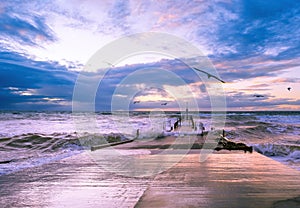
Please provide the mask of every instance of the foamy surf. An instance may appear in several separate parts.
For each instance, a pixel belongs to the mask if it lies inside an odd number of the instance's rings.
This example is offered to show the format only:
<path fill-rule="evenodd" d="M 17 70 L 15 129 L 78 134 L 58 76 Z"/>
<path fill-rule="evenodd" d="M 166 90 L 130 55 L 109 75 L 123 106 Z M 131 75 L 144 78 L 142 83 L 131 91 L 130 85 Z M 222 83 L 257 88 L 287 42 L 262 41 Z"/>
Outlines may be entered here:
<path fill-rule="evenodd" d="M 129 117 L 121 114 L 117 115 L 97 113 L 93 114 L 85 113 L 53 112 L 46 113 L 44 112 L 1 112 L 0 117 L 0 174 L 5 174 L 22 169 L 44 164 L 80 153 L 85 149 L 90 149 L 91 146 L 104 144 L 106 143 L 136 138 L 140 140 L 146 140 L 160 138 L 168 136 L 180 137 L 180 132 L 170 129 L 174 124 L 180 115 L 180 113 L 175 113 L 153 114 L 145 112 L 136 112 L 130 113 Z M 217 113 L 214 117 L 227 117 L 225 129 L 227 137 L 232 140 L 245 143 L 254 147 L 256 151 L 269 157 L 277 160 L 293 168 L 300 170 L 299 150 L 300 142 L 299 138 L 300 132 L 300 112 L 232 112 L 227 114 Z M 195 114 L 196 122 L 203 122 L 205 130 L 209 130 L 213 127 L 211 121 L 212 113 Z M 91 118 L 95 118 L 95 125 L 90 125 Z M 81 129 L 77 127 L 85 127 Z"/>
<path fill-rule="evenodd" d="M 283 163 L 294 168 L 298 170 L 300 170 L 300 145 L 294 145 L 282 144 L 280 145 L 276 144 L 268 143 L 266 144 L 258 144 L 254 145 L 254 150 L 260 153 L 273 159 Z"/>

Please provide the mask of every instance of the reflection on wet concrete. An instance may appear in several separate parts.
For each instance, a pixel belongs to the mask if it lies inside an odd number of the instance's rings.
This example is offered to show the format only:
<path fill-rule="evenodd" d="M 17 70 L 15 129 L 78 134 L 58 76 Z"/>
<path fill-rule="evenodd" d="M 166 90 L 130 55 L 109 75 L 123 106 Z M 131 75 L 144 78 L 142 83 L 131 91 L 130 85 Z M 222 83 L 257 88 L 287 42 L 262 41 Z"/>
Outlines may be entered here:
<path fill-rule="evenodd" d="M 247 154 L 236 152 L 221 151 L 210 155 L 205 162 L 199 162 L 199 150 L 190 150 L 187 154 L 181 155 L 177 153 L 173 155 L 171 150 L 159 155 L 153 155 L 157 149 L 132 149 L 130 145 L 136 145 L 132 143 L 127 145 L 116 147 L 120 153 L 117 157 L 121 160 L 116 163 L 116 158 L 107 149 L 102 151 L 88 152 L 58 161 L 6 175 L 0 176 L 0 207 L 281 207 L 285 204 L 298 203 L 300 188 L 299 180 L 300 172 L 290 168 L 257 153 Z M 157 169 L 152 173 L 160 173 L 145 176 L 141 175 L 129 175 L 138 171 L 142 171 L 141 167 Z M 130 157 L 130 160 L 122 160 L 122 157 Z M 176 156 L 181 157 L 178 162 Z M 127 162 L 122 165 L 121 161 Z M 164 169 L 158 167 L 169 167 Z"/>
<path fill-rule="evenodd" d="M 272 207 L 273 202 L 283 199 L 290 198 L 299 194 L 300 186 L 297 182 L 300 177 L 300 173 L 277 162 L 256 153 L 250 154 L 246 154 L 239 152 L 231 153 L 233 152 L 222 152 L 213 154 L 209 156 L 208 160 L 202 163 L 198 162 L 199 155 L 195 154 L 189 154 L 177 165 L 156 177 L 138 203 L 136 207 Z"/>
<path fill-rule="evenodd" d="M 147 186 L 149 179 L 145 178 L 134 178 L 118 176 L 114 173 L 101 170 L 98 165 L 93 162 L 88 154 L 82 154 L 61 161 L 34 168 L 8 175 L 4 175 L 0 177 L 0 182 L 1 186 L 0 191 L 1 194 L 0 207 L 87 207 L 133 207 L 136 202 L 143 193 Z"/>

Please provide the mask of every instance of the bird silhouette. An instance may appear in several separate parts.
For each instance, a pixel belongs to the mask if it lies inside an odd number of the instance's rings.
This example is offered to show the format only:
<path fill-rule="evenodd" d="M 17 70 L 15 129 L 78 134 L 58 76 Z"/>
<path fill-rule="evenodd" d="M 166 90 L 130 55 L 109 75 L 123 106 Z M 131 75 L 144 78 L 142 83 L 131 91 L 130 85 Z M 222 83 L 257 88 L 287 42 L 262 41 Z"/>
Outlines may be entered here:
<path fill-rule="evenodd" d="M 140 102 L 140 101 L 134 101 L 133 104 L 141 103 Z"/>
<path fill-rule="evenodd" d="M 264 97 L 264 95 L 262 95 L 256 94 L 252 96 L 259 98 L 260 97 Z"/>
<path fill-rule="evenodd" d="M 161 105 L 167 105 L 166 101 L 165 103 L 161 103 Z"/>
<path fill-rule="evenodd" d="M 287 89 L 288 91 L 292 91 L 290 90 L 293 88 L 289 87 Z"/>
<path fill-rule="evenodd" d="M 223 83 L 227 83 L 226 82 L 216 76 L 213 75 L 209 73 L 194 67 L 192 68 L 194 69 L 201 72 L 206 74 L 208 77 L 208 78 L 212 77 Z"/>
<path fill-rule="evenodd" d="M 111 66 L 112 67 L 116 67 L 111 63 L 106 61 L 102 61 L 105 63 Z"/>

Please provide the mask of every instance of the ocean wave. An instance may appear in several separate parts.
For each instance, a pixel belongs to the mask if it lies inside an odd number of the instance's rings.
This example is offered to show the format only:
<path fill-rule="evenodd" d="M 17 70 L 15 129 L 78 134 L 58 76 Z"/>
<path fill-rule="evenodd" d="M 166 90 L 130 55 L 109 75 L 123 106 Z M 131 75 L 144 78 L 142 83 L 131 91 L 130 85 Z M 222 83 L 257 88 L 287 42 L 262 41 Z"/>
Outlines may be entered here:
<path fill-rule="evenodd" d="M 128 138 L 124 135 L 115 133 L 105 134 L 95 134 L 83 133 L 79 134 L 75 132 L 71 134 L 65 133 L 55 133 L 47 135 L 43 134 L 35 134 L 31 133 L 5 138 L 0 138 L 0 151 L 13 151 L 24 150 L 40 152 L 51 152 L 56 151 L 62 149 L 76 149 L 89 148 L 94 145 L 98 145 L 108 143 L 122 141 Z"/>
<path fill-rule="evenodd" d="M 272 132 L 269 126 L 263 125 L 258 125 L 256 126 L 243 129 L 243 132 L 247 134 L 252 134 L 263 133 L 267 133 L 272 134 Z"/>
<path fill-rule="evenodd" d="M 278 144 L 273 144 L 267 143 L 269 144 L 260 144 L 254 145 L 254 150 L 264 155 L 284 164 L 300 171 L 300 146 L 296 145 L 288 145 L 284 144 L 280 145 Z"/>
<path fill-rule="evenodd" d="M 239 121 L 227 120 L 226 122 L 226 126 L 229 127 L 236 127 L 238 126 L 243 127 L 252 126 L 250 127 L 261 126 L 268 126 L 268 127 L 272 125 L 272 124 L 265 122 L 257 121 L 253 120 L 245 121 Z"/>
<path fill-rule="evenodd" d="M 28 168 L 30 168 L 43 165 L 52 162 L 66 158 L 74 155 L 79 154 L 83 151 L 81 150 L 73 150 L 71 151 L 67 149 L 58 152 L 52 153 L 38 154 L 34 154 L 26 152 L 22 152 L 22 155 L 18 154 L 19 155 L 13 154 L 6 154 L 6 159 L 3 159 L 3 157 L 0 157 L 0 176 L 3 175 L 8 174 Z"/>
<path fill-rule="evenodd" d="M 6 174 L 26 168 L 34 167 L 75 155 L 81 153 L 85 149 L 90 149 L 91 146 L 104 144 L 121 141 L 128 138 L 124 135 L 115 133 L 103 134 L 77 133 L 75 132 L 71 134 L 67 133 L 55 133 L 47 135 L 43 134 L 35 134 L 31 133 L 10 137 L 0 138 L 0 175 Z"/>
<path fill-rule="evenodd" d="M 249 142 L 252 143 L 253 141 L 253 139 L 258 140 L 263 140 L 268 138 L 273 137 L 273 133 L 269 126 L 261 125 L 257 125 L 259 126 L 239 126 L 234 128 L 227 131 L 226 132 L 226 136 L 231 139 L 233 140 L 247 142 L 245 143 Z"/>
<path fill-rule="evenodd" d="M 264 140 L 264 139 L 268 140 L 271 138 L 276 138 L 292 136 L 299 136 L 300 132 L 300 127 L 295 125 L 277 124 L 251 122 L 247 122 L 243 124 L 245 125 L 235 125 L 233 128 L 228 125 L 225 126 L 230 130 L 227 131 L 227 135 L 232 138 L 233 138 L 237 137 L 238 139 L 243 138 L 251 139 L 249 141 L 253 138 Z M 293 142 L 296 142 L 295 138 Z"/>
<path fill-rule="evenodd" d="M 244 121 L 242 122 L 246 121 L 253 120 L 258 120 L 256 116 L 255 115 L 247 114 L 228 114 L 226 115 L 226 119 L 227 119 L 231 121 Z"/>
<path fill-rule="evenodd" d="M 300 146 L 296 145 L 278 144 L 274 144 L 268 143 L 266 144 L 258 144 L 254 145 L 254 150 L 262 154 L 270 157 L 274 157 L 278 156 L 292 159 L 299 160 L 300 160 Z"/>

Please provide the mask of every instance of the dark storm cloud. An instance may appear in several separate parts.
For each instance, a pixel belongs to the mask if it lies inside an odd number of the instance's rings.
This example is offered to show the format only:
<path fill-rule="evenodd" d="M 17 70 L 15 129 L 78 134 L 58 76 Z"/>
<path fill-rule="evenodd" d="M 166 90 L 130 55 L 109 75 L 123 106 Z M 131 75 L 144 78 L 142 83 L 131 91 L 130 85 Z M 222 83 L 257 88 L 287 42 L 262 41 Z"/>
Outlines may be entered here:
<path fill-rule="evenodd" d="M 74 83 L 77 75 L 75 73 L 67 71 L 65 67 L 61 66 L 57 63 L 50 62 L 34 61 L 28 59 L 19 54 L 15 53 L 4 52 L 0 54 L 0 75 L 1 103 L 0 105 L 1 109 L 14 109 L 17 105 L 19 109 L 28 109 L 30 108 L 35 109 L 42 103 L 51 105 L 47 99 L 52 98 L 60 99 L 64 101 L 71 101 Z M 57 103 L 53 102 L 53 104 L 58 105 Z"/>

